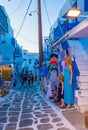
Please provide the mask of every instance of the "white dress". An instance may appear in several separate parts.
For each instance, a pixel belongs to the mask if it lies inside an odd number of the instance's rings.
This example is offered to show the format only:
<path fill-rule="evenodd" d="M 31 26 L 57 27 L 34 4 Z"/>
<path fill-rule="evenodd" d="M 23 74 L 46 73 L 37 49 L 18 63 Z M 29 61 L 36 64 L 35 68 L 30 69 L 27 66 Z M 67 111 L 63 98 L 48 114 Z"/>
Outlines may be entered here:
<path fill-rule="evenodd" d="M 46 96 L 49 98 L 50 97 L 52 97 L 52 93 L 51 84 L 49 81 L 49 84 L 47 86 L 47 92 Z"/>

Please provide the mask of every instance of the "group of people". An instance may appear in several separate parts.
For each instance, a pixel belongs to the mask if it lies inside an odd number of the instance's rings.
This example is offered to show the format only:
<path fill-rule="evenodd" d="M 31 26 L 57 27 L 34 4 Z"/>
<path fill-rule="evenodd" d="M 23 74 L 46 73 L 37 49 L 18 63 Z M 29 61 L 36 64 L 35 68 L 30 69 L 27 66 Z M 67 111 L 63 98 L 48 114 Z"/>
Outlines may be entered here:
<path fill-rule="evenodd" d="M 24 84 L 28 86 L 32 85 L 33 86 L 34 81 L 34 77 L 32 72 L 30 73 L 27 72 L 29 71 L 24 71 L 24 68 L 20 74 L 19 74 L 15 72 L 12 77 L 13 81 L 13 87 L 17 87 L 17 86 L 20 82 L 22 87 Z"/>
<path fill-rule="evenodd" d="M 66 56 L 65 60 L 64 58 L 64 71 L 63 71 L 64 73 L 62 74 L 57 72 L 59 71 L 55 68 L 52 68 L 51 72 L 49 74 L 49 71 L 45 64 L 43 62 L 41 69 L 40 67 L 41 82 L 42 90 L 45 91 L 46 94 L 48 98 L 53 99 L 59 103 L 59 107 L 62 108 L 63 108 L 63 107 L 67 109 L 71 108 L 72 105 L 74 105 L 74 88 L 72 84 L 73 69 L 72 62 L 71 58 L 69 56 Z"/>
<path fill-rule="evenodd" d="M 26 85 L 30 86 L 31 84 L 33 86 L 34 81 L 34 77 L 32 71 L 29 75 L 28 71 L 23 72 L 25 71 L 23 71 L 21 74 L 20 79 L 21 79 L 21 83 L 23 86 L 26 82 Z"/>

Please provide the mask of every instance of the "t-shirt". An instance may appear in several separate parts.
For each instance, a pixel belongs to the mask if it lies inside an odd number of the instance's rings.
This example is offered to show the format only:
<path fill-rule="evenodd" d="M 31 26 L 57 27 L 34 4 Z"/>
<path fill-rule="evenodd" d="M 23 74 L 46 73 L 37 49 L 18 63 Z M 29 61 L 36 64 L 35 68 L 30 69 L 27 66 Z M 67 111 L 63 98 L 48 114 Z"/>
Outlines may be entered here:
<path fill-rule="evenodd" d="M 46 66 L 44 66 L 40 68 L 40 74 L 42 77 L 46 77 L 48 73 L 48 70 Z"/>

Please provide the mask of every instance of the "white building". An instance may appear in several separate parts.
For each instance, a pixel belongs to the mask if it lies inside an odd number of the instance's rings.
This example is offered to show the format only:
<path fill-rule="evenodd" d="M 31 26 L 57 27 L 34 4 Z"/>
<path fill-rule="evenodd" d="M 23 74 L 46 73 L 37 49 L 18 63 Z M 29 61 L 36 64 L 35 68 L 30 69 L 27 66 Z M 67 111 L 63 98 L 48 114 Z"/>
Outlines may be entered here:
<path fill-rule="evenodd" d="M 53 38 L 58 37 L 58 39 L 54 39 L 54 44 L 52 45 L 52 49 L 54 50 L 62 47 L 64 53 L 65 51 L 66 53 L 66 55 L 68 55 L 72 57 L 73 54 L 74 58 L 73 63 L 73 68 L 75 68 L 73 71 L 73 86 L 75 89 L 75 104 L 81 112 L 84 112 L 88 110 L 88 68 L 87 70 L 88 62 L 88 0 L 67 0 L 66 2 L 60 11 L 55 23 L 52 27 L 50 34 L 53 34 Z M 67 15 L 66 15 L 69 9 L 71 9 L 72 8 L 76 8 L 82 11 L 80 16 L 79 17 L 74 19 L 74 18 L 69 17 L 69 19 L 67 19 Z M 78 87 L 79 87 L 79 89 L 75 88 Z M 73 52 L 72 50 L 73 47 Z"/>
<path fill-rule="evenodd" d="M 37 72 L 36 67 L 36 66 L 38 62 L 38 53 L 30 53 L 26 50 L 23 50 L 22 53 L 23 60 L 22 69 L 23 67 L 26 72 L 26 69 L 29 73 L 32 72 L 33 72 L 33 73 L 35 76 Z"/>

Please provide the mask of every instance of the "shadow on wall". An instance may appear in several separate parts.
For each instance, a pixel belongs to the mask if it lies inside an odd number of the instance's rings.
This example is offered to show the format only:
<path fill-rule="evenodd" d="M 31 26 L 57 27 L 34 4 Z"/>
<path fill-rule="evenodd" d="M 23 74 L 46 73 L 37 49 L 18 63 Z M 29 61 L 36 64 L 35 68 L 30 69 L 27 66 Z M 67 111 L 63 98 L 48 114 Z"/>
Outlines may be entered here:
<path fill-rule="evenodd" d="M 83 48 L 86 53 L 88 53 L 88 38 L 81 38 L 79 41 Z"/>

